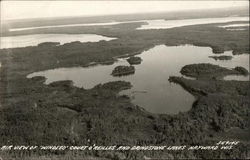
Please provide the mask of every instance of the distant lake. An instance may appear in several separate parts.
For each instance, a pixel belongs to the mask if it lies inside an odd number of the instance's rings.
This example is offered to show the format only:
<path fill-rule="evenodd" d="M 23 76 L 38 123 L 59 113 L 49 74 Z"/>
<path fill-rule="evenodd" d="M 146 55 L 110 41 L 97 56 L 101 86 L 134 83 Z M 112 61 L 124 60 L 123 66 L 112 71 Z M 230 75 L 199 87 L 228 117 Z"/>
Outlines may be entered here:
<path fill-rule="evenodd" d="M 194 25 L 206 24 L 219 23 L 224 23 L 236 21 L 249 21 L 249 17 L 224 17 L 222 18 L 207 18 L 191 19 L 173 20 L 157 20 L 147 21 L 148 24 L 142 26 L 136 29 L 142 30 L 151 29 L 167 29 L 179 27 Z"/>
<path fill-rule="evenodd" d="M 249 23 L 239 23 L 241 24 L 236 24 L 226 25 L 220 26 L 218 27 L 224 28 L 228 28 L 241 27 L 248 27 L 249 25 Z"/>
<path fill-rule="evenodd" d="M 141 26 L 142 27 L 137 28 L 138 30 L 153 29 L 168 29 L 177 27 L 181 27 L 185 26 L 203 24 L 220 23 L 224 23 L 236 21 L 249 21 L 249 17 L 223 17 L 221 18 L 208 18 L 190 19 L 170 20 L 159 19 L 157 20 L 148 20 L 128 21 L 121 21 L 123 22 L 116 21 L 112 22 L 96 23 L 88 23 L 74 24 L 54 25 L 44 26 L 32 27 L 14 28 L 10 28 L 9 30 L 10 32 L 19 31 L 31 30 L 38 29 L 57 28 L 70 27 L 89 26 L 98 26 L 113 25 L 129 23 L 144 22 L 149 23 Z"/>
<path fill-rule="evenodd" d="M 56 25 L 42 26 L 32 27 L 16 28 L 10 28 L 9 30 L 10 32 L 19 31 L 31 30 L 38 29 L 56 28 L 72 27 L 87 26 L 99 26 L 114 25 L 126 23 L 144 22 L 146 21 L 131 21 L 117 22 L 113 21 L 115 22 L 111 22 L 95 23 L 88 23 L 72 24 Z"/>
<path fill-rule="evenodd" d="M 97 42 L 102 40 L 109 41 L 117 38 L 103 36 L 99 35 L 91 34 L 32 34 L 30 35 L 11 36 L 7 37 L 0 37 L 0 47 L 1 49 L 6 48 L 27 47 L 25 46 L 35 46 L 41 43 L 46 42 L 60 42 L 60 44 L 62 44 L 69 43 L 74 41 L 87 42 Z"/>
<path fill-rule="evenodd" d="M 114 77 L 110 74 L 115 67 L 119 65 L 129 65 L 125 58 L 120 59 L 112 65 L 100 65 L 85 67 L 61 68 L 37 72 L 31 74 L 26 77 L 30 78 L 36 76 L 45 76 L 47 79 L 45 83 L 48 84 L 55 81 L 64 80 L 72 80 L 75 86 L 89 89 L 98 84 L 113 81 L 122 80 L 130 82 L 133 86 L 131 89 L 120 92 L 120 94 L 125 94 L 131 97 L 133 103 L 140 106 L 153 113 L 160 113 L 175 114 L 179 112 L 184 112 L 190 110 L 195 99 L 191 94 L 184 90 L 181 86 L 168 81 L 169 76 L 181 76 L 180 71 L 182 67 L 188 64 L 199 63 L 208 63 L 217 64 L 221 66 L 232 68 L 236 66 L 241 66 L 249 69 L 249 54 L 235 55 L 232 60 L 224 60 L 226 61 L 215 60 L 208 57 L 214 55 L 211 48 L 207 47 L 198 47 L 190 45 L 180 46 L 171 46 L 159 45 L 152 48 L 137 55 L 143 59 L 141 64 L 135 66 L 135 74 L 121 77 Z M 232 51 L 228 51 L 221 55 L 232 55 Z M 250 77 L 239 76 L 240 81 Z"/>

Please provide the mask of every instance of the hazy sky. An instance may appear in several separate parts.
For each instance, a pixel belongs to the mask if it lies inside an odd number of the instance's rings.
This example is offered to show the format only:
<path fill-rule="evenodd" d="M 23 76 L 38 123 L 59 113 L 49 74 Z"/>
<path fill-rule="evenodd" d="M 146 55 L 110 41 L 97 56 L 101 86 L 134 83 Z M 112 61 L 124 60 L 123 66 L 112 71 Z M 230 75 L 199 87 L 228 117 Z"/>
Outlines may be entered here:
<path fill-rule="evenodd" d="M 158 12 L 167 11 L 182 10 L 197 9 L 222 8 L 244 6 L 249 6 L 248 1 L 1 1 L 1 20 L 12 19 L 30 18 L 51 17 L 78 16 L 99 15 L 119 14 L 130 13 Z"/>

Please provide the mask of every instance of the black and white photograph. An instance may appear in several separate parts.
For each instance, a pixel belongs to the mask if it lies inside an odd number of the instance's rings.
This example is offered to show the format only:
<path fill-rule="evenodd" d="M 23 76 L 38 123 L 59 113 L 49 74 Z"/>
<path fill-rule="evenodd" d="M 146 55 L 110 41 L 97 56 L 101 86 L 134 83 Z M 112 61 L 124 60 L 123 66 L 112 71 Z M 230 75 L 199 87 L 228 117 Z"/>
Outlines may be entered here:
<path fill-rule="evenodd" d="M 36 0 L 0 0 L 0 160 L 191 160 L 197 160 L 206 159 L 211 160 L 250 159 L 250 94 L 249 71 L 249 0 L 243 0 L 137 0 L 100 0 L 94 1 L 82 0 Z"/>

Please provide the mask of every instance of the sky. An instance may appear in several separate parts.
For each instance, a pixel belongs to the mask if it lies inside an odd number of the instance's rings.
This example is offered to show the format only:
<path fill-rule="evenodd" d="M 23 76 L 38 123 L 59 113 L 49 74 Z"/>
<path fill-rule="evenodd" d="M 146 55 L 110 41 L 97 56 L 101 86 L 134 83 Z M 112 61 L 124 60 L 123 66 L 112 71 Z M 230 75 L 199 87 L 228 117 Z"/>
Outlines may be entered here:
<path fill-rule="evenodd" d="M 168 11 L 189 10 L 198 9 L 202 9 L 223 8 L 245 6 L 249 6 L 249 1 L 213 1 L 208 1 L 1 1 L 1 20 L 18 19 L 35 18 L 54 17 L 77 16 L 83 16 L 106 15 L 124 14 L 139 13 L 147 13 Z"/>

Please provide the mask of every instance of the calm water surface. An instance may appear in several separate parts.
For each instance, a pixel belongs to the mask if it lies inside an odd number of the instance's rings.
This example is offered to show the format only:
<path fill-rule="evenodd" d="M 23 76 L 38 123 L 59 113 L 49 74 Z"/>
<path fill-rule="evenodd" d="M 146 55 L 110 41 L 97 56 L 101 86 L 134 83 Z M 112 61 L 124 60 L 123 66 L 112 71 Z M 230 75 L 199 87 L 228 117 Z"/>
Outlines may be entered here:
<path fill-rule="evenodd" d="M 86 26 L 103 26 L 114 25 L 126 23 L 142 22 L 146 22 L 144 21 L 126 21 L 122 22 L 111 22 L 95 23 L 87 23 L 73 24 L 57 25 L 42 26 L 34 27 L 17 28 L 13 28 L 9 29 L 10 32 L 21 31 L 29 30 L 40 29 L 55 28 L 73 27 Z"/>
<path fill-rule="evenodd" d="M 148 24 L 142 26 L 136 29 L 142 30 L 149 29 L 167 29 L 179 27 L 194 25 L 206 24 L 219 23 L 224 23 L 236 21 L 249 21 L 249 17 L 224 17 L 222 18 L 209 18 L 191 19 L 173 20 L 157 20 L 147 21 Z"/>
<path fill-rule="evenodd" d="M 0 37 L 0 48 L 14 48 L 18 47 L 35 46 L 39 44 L 39 43 L 48 42 L 60 42 L 60 44 L 63 44 L 75 41 L 86 42 L 97 42 L 102 40 L 109 41 L 115 39 L 117 38 L 115 38 L 107 37 L 99 35 L 91 34 L 32 34 L 30 35 L 13 36 L 5 37 Z"/>
<path fill-rule="evenodd" d="M 87 67 L 61 68 L 33 73 L 27 76 L 29 78 L 36 76 L 45 76 L 47 79 L 45 83 L 48 84 L 55 81 L 64 80 L 72 80 L 77 87 L 83 87 L 87 89 L 91 88 L 98 84 L 112 81 L 123 80 L 131 82 L 133 86 L 131 89 L 123 91 L 119 94 L 125 94 L 131 97 L 134 104 L 144 107 L 147 111 L 155 113 L 162 113 L 175 114 L 181 111 L 182 112 L 188 111 L 191 107 L 195 99 L 191 94 L 187 92 L 180 86 L 173 83 L 169 83 L 168 80 L 169 76 L 181 76 L 180 71 L 184 65 L 196 63 L 209 63 L 218 64 L 222 66 L 232 68 L 236 66 L 242 66 L 248 69 L 249 67 L 249 55 L 246 54 L 234 56 L 232 60 L 228 61 L 217 61 L 207 56 L 214 55 L 210 47 L 199 47 L 188 45 L 171 47 L 163 45 L 158 45 L 151 49 L 143 52 L 139 55 L 143 60 L 141 64 L 135 66 L 136 69 L 135 74 L 121 77 L 114 77 L 110 75 L 115 66 L 122 65 L 129 65 L 125 59 L 120 59 L 112 65 L 99 65 Z M 227 51 L 224 55 L 232 55 L 232 51 Z"/>

